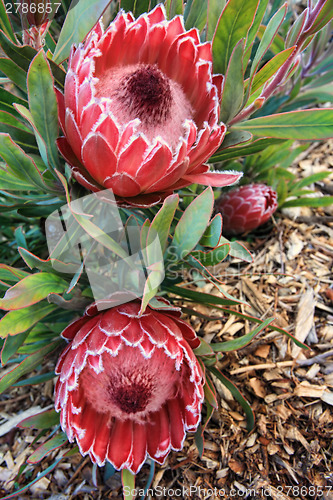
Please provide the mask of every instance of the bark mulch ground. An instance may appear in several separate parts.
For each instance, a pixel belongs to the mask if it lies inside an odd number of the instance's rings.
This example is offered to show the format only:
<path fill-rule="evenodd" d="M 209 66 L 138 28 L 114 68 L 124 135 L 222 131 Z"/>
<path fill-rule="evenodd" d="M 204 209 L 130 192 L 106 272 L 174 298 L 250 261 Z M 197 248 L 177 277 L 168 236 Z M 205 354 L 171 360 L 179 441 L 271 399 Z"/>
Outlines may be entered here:
<path fill-rule="evenodd" d="M 331 273 L 333 261 L 333 208 L 322 209 L 290 209 L 277 218 L 274 223 L 248 236 L 245 243 L 255 257 L 252 264 L 233 261 L 224 263 L 214 270 L 225 283 L 225 289 L 232 295 L 246 300 L 249 305 L 243 311 L 263 319 L 274 316 L 277 324 L 310 346 L 310 350 L 301 350 L 283 335 L 266 330 L 240 351 L 225 354 L 218 367 L 241 391 L 250 403 L 255 413 L 255 429 L 249 433 L 246 429 L 246 418 L 228 390 L 216 381 L 220 409 L 215 411 L 204 435 L 205 445 L 203 456 L 199 457 L 193 436 L 189 435 L 181 452 L 172 452 L 163 466 L 156 469 L 150 492 L 150 498 L 218 499 L 245 498 L 282 500 L 293 499 L 333 499 L 333 282 Z M 37 431 L 24 432 L 14 427 L 21 419 L 41 408 L 52 407 L 53 380 L 40 387 L 27 390 L 23 387 L 14 389 L 0 398 L 0 490 L 3 497 L 10 491 L 18 471 L 37 444 L 33 442 Z M 52 472 L 19 497 L 23 499 L 47 498 L 54 500 L 123 498 L 119 473 L 108 478 L 108 471 L 93 468 L 89 459 L 77 454 L 61 461 Z M 208 341 L 226 341 L 250 331 L 254 325 L 199 305 L 194 308 L 204 315 L 219 316 L 219 320 L 207 321 L 193 315 L 188 317 L 196 331 Z M 333 141 L 315 145 L 293 165 L 300 178 L 321 170 L 333 169 Z M 36 466 L 27 466 L 20 480 L 20 485 L 30 481 L 64 453 L 62 449 L 55 451 Z M 147 463 L 137 477 L 137 498 L 141 498 L 151 469 Z M 332 178 L 315 186 L 318 193 L 332 194 Z M 201 291 L 215 293 L 210 284 Z M 48 371 L 54 366 L 51 361 L 43 370 Z"/>

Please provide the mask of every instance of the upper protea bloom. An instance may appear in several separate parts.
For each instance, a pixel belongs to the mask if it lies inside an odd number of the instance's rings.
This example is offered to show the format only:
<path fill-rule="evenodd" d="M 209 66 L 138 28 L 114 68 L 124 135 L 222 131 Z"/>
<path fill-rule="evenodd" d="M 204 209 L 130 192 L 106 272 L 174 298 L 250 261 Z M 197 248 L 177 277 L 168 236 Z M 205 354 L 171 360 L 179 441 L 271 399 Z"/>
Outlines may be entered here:
<path fill-rule="evenodd" d="M 277 194 L 272 188 L 263 184 L 250 184 L 241 186 L 226 193 L 221 196 L 216 203 L 216 211 L 221 213 L 223 218 L 223 232 L 230 234 L 239 234 L 254 229 L 268 221 L 268 220 L 278 207 Z"/>
<path fill-rule="evenodd" d="M 65 136 L 57 141 L 60 151 L 72 168 L 74 177 L 89 190 L 97 191 L 103 188 L 112 189 L 115 195 L 127 198 L 145 194 L 169 192 L 193 183 L 221 186 L 230 185 L 237 181 L 241 174 L 234 172 L 208 172 L 209 167 L 203 164 L 220 145 L 226 130 L 225 124 L 219 123 L 219 102 L 221 95 L 222 75 L 212 75 L 212 56 L 211 43 L 200 43 L 198 29 L 185 31 L 182 17 L 178 16 L 167 22 L 164 7 L 160 6 L 134 20 L 132 14 L 121 11 L 104 33 L 101 21 L 89 34 L 84 44 L 72 49 L 65 84 L 64 96 L 57 90 L 60 123 Z M 157 194 L 145 198 L 159 199 Z"/>
<path fill-rule="evenodd" d="M 200 344 L 193 329 L 173 312 L 162 312 L 148 308 L 142 316 L 138 316 L 140 306 L 139 302 L 131 302 L 100 313 L 93 317 L 85 316 L 69 325 L 63 333 L 63 337 L 71 341 L 61 355 L 55 373 L 60 374 L 55 388 L 55 408 L 61 411 L 61 424 L 70 441 L 76 440 L 83 455 L 89 454 L 93 462 L 103 466 L 106 459 L 117 469 L 127 468 L 136 474 L 148 455 L 161 464 L 171 449 L 178 450 L 182 448 L 186 430 L 195 431 L 198 426 L 203 398 L 203 376 L 201 368 L 192 350 Z"/>

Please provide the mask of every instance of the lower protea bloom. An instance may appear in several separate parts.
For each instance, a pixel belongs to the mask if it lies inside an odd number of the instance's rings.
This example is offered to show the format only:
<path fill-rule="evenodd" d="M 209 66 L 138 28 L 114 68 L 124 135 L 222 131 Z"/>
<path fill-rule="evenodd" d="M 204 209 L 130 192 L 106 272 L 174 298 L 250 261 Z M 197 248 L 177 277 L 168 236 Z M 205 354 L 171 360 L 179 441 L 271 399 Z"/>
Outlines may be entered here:
<path fill-rule="evenodd" d="M 57 91 L 60 123 L 65 136 L 57 141 L 60 151 L 72 168 L 73 175 L 82 185 L 91 190 L 112 189 L 115 195 L 127 198 L 158 199 L 159 195 L 195 183 L 217 186 L 231 185 L 238 180 L 241 174 L 236 172 L 210 172 L 205 162 L 219 146 L 225 134 L 226 126 L 219 121 L 222 75 L 212 75 L 212 50 L 210 42 L 201 44 L 197 28 L 185 32 L 182 16 L 178 16 L 168 22 L 163 5 L 135 20 L 131 13 L 120 12 L 105 32 L 100 21 L 90 33 L 84 44 L 72 49 L 66 77 L 64 95 Z"/>
<path fill-rule="evenodd" d="M 268 221 L 271 216 L 276 210 L 278 206 L 277 197 L 277 193 L 270 187 L 263 184 L 249 184 L 230 191 L 222 195 L 216 202 L 216 211 L 222 213 L 223 223 L 223 231 L 227 234 L 239 234 L 254 229 Z"/>
<path fill-rule="evenodd" d="M 55 391 L 55 406 L 57 411 L 61 411 L 61 424 L 70 441 L 76 440 L 83 455 L 89 454 L 93 462 L 101 466 L 107 460 L 117 469 L 127 468 L 136 474 L 148 456 L 162 464 L 171 449 L 178 450 L 182 448 L 186 430 L 195 431 L 199 423 L 203 396 L 203 372 L 192 350 L 200 344 L 193 329 L 173 312 L 161 312 L 149 308 L 139 317 L 140 303 L 132 302 L 101 312 L 91 318 L 87 315 L 69 325 L 62 334 L 70 342 L 61 355 L 55 371 L 59 375 Z"/>

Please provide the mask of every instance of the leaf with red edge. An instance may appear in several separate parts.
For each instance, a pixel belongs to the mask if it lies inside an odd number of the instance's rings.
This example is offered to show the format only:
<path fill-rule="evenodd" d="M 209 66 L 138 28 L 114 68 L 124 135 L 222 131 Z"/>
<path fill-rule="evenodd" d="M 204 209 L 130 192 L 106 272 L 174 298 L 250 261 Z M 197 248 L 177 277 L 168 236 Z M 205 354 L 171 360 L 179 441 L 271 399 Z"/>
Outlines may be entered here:
<path fill-rule="evenodd" d="M 130 472 L 129 470 L 125 469 L 124 468 L 121 472 L 121 478 L 123 487 L 124 495 L 124 500 L 133 500 L 135 497 L 135 475 Z"/>
<path fill-rule="evenodd" d="M 39 350 L 32 354 L 28 356 L 17 366 L 13 368 L 10 372 L 5 374 L 0 380 L 0 394 L 4 391 L 18 380 L 24 374 L 33 370 L 44 360 L 45 356 L 56 349 L 62 342 L 62 340 L 59 340 L 45 346 Z"/>
<path fill-rule="evenodd" d="M 21 421 L 18 425 L 19 428 L 37 429 L 40 430 L 49 429 L 55 425 L 59 424 L 59 415 L 54 409 L 50 410 L 43 411 L 35 415 L 29 417 Z"/>
<path fill-rule="evenodd" d="M 66 281 L 52 274 L 42 272 L 27 276 L 9 289 L 7 291 L 5 295 L 0 301 L 0 308 L 7 310 L 17 310 L 34 304 L 46 298 L 51 293 L 61 293 L 65 291 L 68 286 Z"/>
<path fill-rule="evenodd" d="M 0 337 L 4 338 L 9 335 L 14 336 L 27 330 L 32 326 L 52 312 L 57 308 L 51 304 L 45 303 L 40 304 L 35 304 L 29 307 L 21 309 L 10 311 L 4 316 L 0 319 Z"/>
<path fill-rule="evenodd" d="M 288 112 L 251 119 L 234 125 L 234 129 L 246 130 L 257 136 L 299 140 L 319 140 L 328 139 L 333 137 L 333 108 L 324 108 L 322 109 L 312 109 Z"/>
<path fill-rule="evenodd" d="M 173 249 L 180 260 L 183 258 L 195 247 L 202 237 L 210 220 L 213 208 L 214 198 L 213 192 L 211 188 L 206 188 L 200 195 L 196 197 L 186 209 L 179 221 L 175 229 L 173 241 Z"/>
<path fill-rule="evenodd" d="M 213 38 L 213 51 L 214 73 L 219 73 L 226 74 L 228 63 L 232 53 L 236 45 L 241 39 L 246 38 L 250 28 L 254 21 L 257 9 L 260 2 L 257 0 L 247 0 L 245 3 L 244 0 L 229 0 L 224 9 L 219 19 Z"/>
<path fill-rule="evenodd" d="M 61 432 L 42 444 L 31 454 L 27 460 L 28 463 L 35 464 L 39 462 L 46 456 L 53 451 L 61 447 L 69 441 L 65 433 Z"/>
<path fill-rule="evenodd" d="M 30 275 L 25 271 L 9 266 L 5 264 L 0 264 L 0 281 L 10 287 L 10 283 L 16 283 L 22 279 Z"/>

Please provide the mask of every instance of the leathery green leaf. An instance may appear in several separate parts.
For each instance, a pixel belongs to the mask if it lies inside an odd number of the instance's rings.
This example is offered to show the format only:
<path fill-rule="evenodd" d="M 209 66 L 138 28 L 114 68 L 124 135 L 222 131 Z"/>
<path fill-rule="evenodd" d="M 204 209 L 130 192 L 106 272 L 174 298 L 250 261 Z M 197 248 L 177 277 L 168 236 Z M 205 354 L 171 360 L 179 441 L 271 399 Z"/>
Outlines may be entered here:
<path fill-rule="evenodd" d="M 27 276 L 9 289 L 7 291 L 4 297 L 0 301 L 0 307 L 6 310 L 14 310 L 23 308 L 34 304 L 46 298 L 49 293 L 61 293 L 65 291 L 68 286 L 66 281 L 52 274 L 42 272 Z"/>
<path fill-rule="evenodd" d="M 210 219 L 213 208 L 214 198 L 212 188 L 208 188 L 196 198 L 191 203 L 186 209 L 178 223 L 175 229 L 173 241 L 174 250 L 179 258 L 182 258 L 190 252 L 196 245 L 204 234 Z"/>
<path fill-rule="evenodd" d="M 28 463 L 35 464 L 39 462 L 47 455 L 51 452 L 60 447 L 64 445 L 68 440 L 66 433 L 61 432 L 50 439 L 44 443 L 39 446 L 35 451 L 35 452 L 30 455 L 27 461 Z"/>
<path fill-rule="evenodd" d="M 58 42 L 53 57 L 53 61 L 58 64 L 65 60 L 69 55 L 72 44 L 77 44 L 83 41 L 87 34 L 94 26 L 110 3 L 110 0 L 72 0 L 66 18 L 59 36 Z"/>
<path fill-rule="evenodd" d="M 135 492 L 135 475 L 130 472 L 129 470 L 125 469 L 124 468 L 121 472 L 121 477 L 124 493 L 124 500 L 133 500 L 135 497 L 134 490 Z"/>
<path fill-rule="evenodd" d="M 303 140 L 321 140 L 328 139 L 333 137 L 333 108 L 323 108 L 289 112 L 266 116 L 235 124 L 232 128 L 248 131 L 259 137 L 268 137 L 284 139 Z"/>
<path fill-rule="evenodd" d="M 39 350 L 32 354 L 28 356 L 17 366 L 13 368 L 10 372 L 5 374 L 0 380 L 0 394 L 4 391 L 18 380 L 24 374 L 33 370 L 44 360 L 45 356 L 57 348 L 62 342 L 62 339 L 52 343 L 45 346 Z"/>
<path fill-rule="evenodd" d="M 223 87 L 223 91 L 221 103 L 221 109 L 220 120 L 227 124 L 241 110 L 243 101 L 244 91 L 243 62 L 244 40 L 241 40 L 235 47 L 230 58 L 228 65 L 227 73 L 226 73 Z"/>
<path fill-rule="evenodd" d="M 47 154 L 50 165 L 54 168 L 58 168 L 58 152 L 56 144 L 59 129 L 58 122 L 58 117 L 57 102 L 54 90 L 54 82 L 50 67 L 43 51 L 40 51 L 33 60 L 29 68 L 27 81 L 28 85 L 29 104 L 31 115 L 37 130 L 44 141 L 47 149 Z"/>
<path fill-rule="evenodd" d="M 259 2 L 256 0 L 248 0 L 245 2 L 242 0 L 229 0 L 224 9 L 221 15 L 214 34 L 212 51 L 213 49 L 214 72 L 225 74 L 227 70 L 229 60 L 234 49 L 241 39 L 246 38 L 249 30 L 253 22 Z"/>
<path fill-rule="evenodd" d="M 30 185 L 35 186 L 43 190 L 46 188 L 42 177 L 35 163 L 11 138 L 8 134 L 0 133 L 0 155 L 13 173 L 21 180 L 28 181 Z"/>
<path fill-rule="evenodd" d="M 21 421 L 18 425 L 18 427 L 23 428 L 43 430 L 44 429 L 48 429 L 53 426 L 59 424 L 59 414 L 53 409 L 44 411 L 37 414 L 27 418 Z"/>
<path fill-rule="evenodd" d="M 9 311 L 6 315 L 1 318 L 0 323 L 0 337 L 4 338 L 8 335 L 16 335 L 27 330 L 36 323 L 56 309 L 54 305 L 46 303 L 38 303 L 26 308 L 15 310 Z"/>

